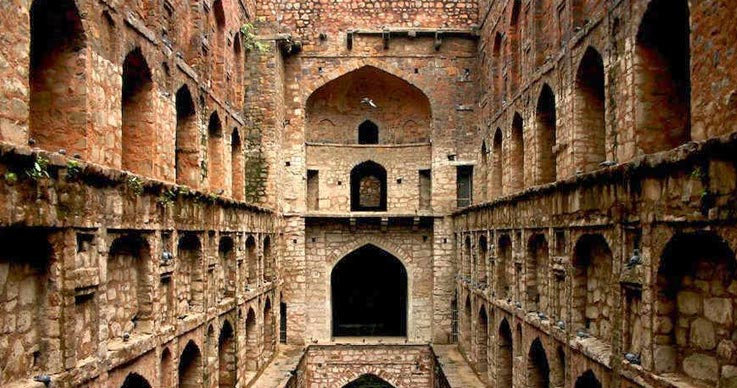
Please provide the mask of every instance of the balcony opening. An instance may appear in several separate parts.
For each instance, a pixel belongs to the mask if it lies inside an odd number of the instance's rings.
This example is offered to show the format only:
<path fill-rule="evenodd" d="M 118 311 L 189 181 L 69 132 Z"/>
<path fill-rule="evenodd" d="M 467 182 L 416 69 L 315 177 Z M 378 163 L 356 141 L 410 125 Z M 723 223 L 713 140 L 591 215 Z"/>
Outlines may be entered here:
<path fill-rule="evenodd" d="M 351 172 L 351 211 L 387 211 L 387 174 L 385 169 L 380 165 L 372 161 L 368 161 L 355 166 Z"/>

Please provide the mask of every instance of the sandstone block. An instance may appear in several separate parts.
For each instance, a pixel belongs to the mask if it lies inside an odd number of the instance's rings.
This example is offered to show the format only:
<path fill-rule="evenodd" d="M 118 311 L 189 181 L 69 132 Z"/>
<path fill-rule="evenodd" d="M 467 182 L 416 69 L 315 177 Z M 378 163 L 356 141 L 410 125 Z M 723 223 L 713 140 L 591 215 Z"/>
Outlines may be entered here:
<path fill-rule="evenodd" d="M 683 360 L 683 371 L 689 376 L 693 378 L 714 383 L 716 382 L 719 370 L 719 367 L 716 358 L 706 355 L 696 353 Z"/>

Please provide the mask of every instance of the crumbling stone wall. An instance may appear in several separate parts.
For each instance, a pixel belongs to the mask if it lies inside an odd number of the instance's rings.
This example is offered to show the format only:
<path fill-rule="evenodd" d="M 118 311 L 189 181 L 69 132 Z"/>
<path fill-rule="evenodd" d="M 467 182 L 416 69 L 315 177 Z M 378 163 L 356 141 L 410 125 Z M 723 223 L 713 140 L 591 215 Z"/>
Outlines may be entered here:
<path fill-rule="evenodd" d="M 278 219 L 273 211 L 242 202 L 246 195 L 246 153 L 261 148 L 261 138 L 254 136 L 245 115 L 254 101 L 246 100 L 246 47 L 240 27 L 256 15 L 253 1 L 217 1 L 93 2 L 85 0 L 36 1 L 0 5 L 9 17 L 0 18 L 4 44 L 0 52 L 4 84 L 0 88 L 0 121 L 2 196 L 8 205 L 0 213 L 0 235 L 11 236 L 7 247 L 25 243 L 32 248 L 20 253 L 9 247 L 0 262 L 0 302 L 5 313 L 0 348 L 6 364 L 0 365 L 0 386 L 33 386 L 32 376 L 49 374 L 55 387 L 89 387 L 207 385 L 246 384 L 245 359 L 258 360 L 250 378 L 266 366 L 274 352 L 278 309 L 264 310 L 264 303 L 280 304 Z M 232 343 L 244 340 L 248 309 L 256 311 L 252 326 L 254 343 L 234 349 Z M 208 123 L 213 115 L 220 119 L 220 136 L 208 136 Z M 270 237 L 271 249 L 265 253 L 260 242 Z M 180 239 L 197 239 L 180 251 Z M 210 321 L 214 340 L 205 341 Z M 259 241 L 252 250 L 246 247 L 249 238 Z M 262 203 L 260 198 L 251 196 L 250 203 Z M 220 239 L 232 241 L 221 249 Z M 194 360 L 206 363 L 201 369 Z"/>
<path fill-rule="evenodd" d="M 728 289 L 734 264 L 734 208 L 729 202 L 734 195 L 735 166 L 727 155 L 735 146 L 729 93 L 721 88 L 722 61 L 733 62 L 731 53 L 717 60 L 700 55 L 732 31 L 721 27 L 724 15 L 712 12 L 728 6 L 722 2 L 625 1 L 609 6 L 598 1 L 507 1 L 488 3 L 489 11 L 481 22 L 480 62 L 482 93 L 479 136 L 475 146 L 483 170 L 475 175 L 475 195 L 480 204 L 455 214 L 459 301 L 469 300 L 460 317 L 462 350 L 472 364 L 478 365 L 481 341 L 479 309 L 489 310 L 490 355 L 487 372 L 477 365 L 479 372 L 505 386 L 589 386 L 666 386 L 670 384 L 728 386 L 733 383 L 730 325 L 724 322 L 732 304 Z M 472 259 L 481 235 L 497 242 L 490 250 L 487 266 Z M 477 281 L 480 270 L 508 276 L 521 291 L 500 294 L 506 278 L 491 275 L 489 284 Z M 708 105 L 719 122 L 703 119 L 704 101 L 719 101 Z M 699 246 L 699 253 L 689 251 L 685 245 Z M 506 268 L 493 270 L 501 261 Z M 704 35 L 706 24 L 713 35 Z"/>

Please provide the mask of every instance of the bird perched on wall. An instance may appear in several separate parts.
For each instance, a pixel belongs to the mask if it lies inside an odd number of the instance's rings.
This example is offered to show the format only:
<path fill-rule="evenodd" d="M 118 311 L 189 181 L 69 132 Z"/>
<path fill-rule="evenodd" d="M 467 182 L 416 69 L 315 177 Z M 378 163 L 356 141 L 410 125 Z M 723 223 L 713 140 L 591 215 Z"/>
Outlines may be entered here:
<path fill-rule="evenodd" d="M 372 99 L 368 97 L 365 97 L 361 99 L 360 103 L 366 105 L 370 106 L 372 108 L 377 108 L 377 106 L 373 101 Z"/>

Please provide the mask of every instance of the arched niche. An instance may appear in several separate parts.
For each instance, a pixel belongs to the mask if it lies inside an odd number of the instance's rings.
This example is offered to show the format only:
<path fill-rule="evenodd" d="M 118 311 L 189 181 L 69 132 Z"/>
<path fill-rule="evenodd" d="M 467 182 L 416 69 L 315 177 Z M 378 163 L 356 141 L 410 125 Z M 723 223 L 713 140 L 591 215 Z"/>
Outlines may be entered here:
<path fill-rule="evenodd" d="M 430 142 L 431 133 L 431 107 L 429 99 L 419 88 L 396 76 L 372 66 L 366 66 L 345 74 L 325 84 L 312 93 L 306 103 L 306 141 L 314 143 L 355 144 L 360 142 L 356 132 L 358 127 L 368 120 L 381 129 L 381 142 L 398 144 Z M 414 125 L 405 125 L 408 121 L 413 121 Z"/>

